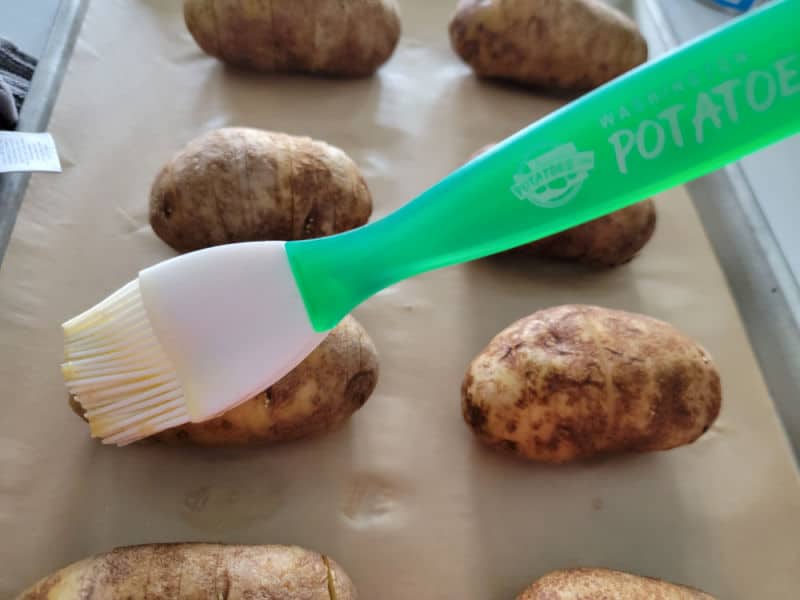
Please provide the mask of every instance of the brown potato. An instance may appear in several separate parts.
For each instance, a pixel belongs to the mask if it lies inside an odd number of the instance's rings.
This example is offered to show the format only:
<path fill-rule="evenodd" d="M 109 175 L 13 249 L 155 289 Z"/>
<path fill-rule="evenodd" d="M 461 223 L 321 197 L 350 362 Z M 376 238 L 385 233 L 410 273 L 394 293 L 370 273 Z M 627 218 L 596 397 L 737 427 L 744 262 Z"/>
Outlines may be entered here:
<path fill-rule="evenodd" d="M 499 333 L 469 366 L 462 387 L 462 409 L 465 420 L 483 442 L 533 461 L 561 463 L 612 453 L 666 450 L 693 442 L 708 430 L 718 415 L 721 402 L 720 378 L 710 356 L 702 347 L 666 323 L 646 316 L 592 306 L 568 305 L 542 310 L 518 321 Z"/>
<path fill-rule="evenodd" d="M 234 446 L 268 444 L 306 438 L 336 429 L 366 402 L 376 386 L 379 371 L 376 350 L 372 341 L 361 325 L 352 317 L 348 316 L 326 337 L 321 344 L 292 371 L 265 391 L 214 419 L 200 423 L 190 423 L 154 435 L 152 439 L 172 444 L 189 444 L 205 446 Z M 83 410 L 75 400 L 71 399 L 72 408 L 80 415 Z"/>
<path fill-rule="evenodd" d="M 622 572 L 605 569 L 567 569 L 552 572 L 539 579 L 521 594 L 516 600 L 611 600 L 695 600 L 715 600 L 712 596 L 698 590 L 656 579 L 637 576 Z"/>
<path fill-rule="evenodd" d="M 562 232 L 515 249 L 517 253 L 558 260 L 578 262 L 597 267 L 615 267 L 631 261 L 653 236 L 657 218 L 654 202 L 648 199 Z"/>
<path fill-rule="evenodd" d="M 598 0 L 460 0 L 449 29 L 453 49 L 479 76 L 509 80 L 523 84 L 558 89 L 583 90 L 600 86 L 646 61 L 648 52 L 646 42 L 633 21 L 619 11 Z"/>
<path fill-rule="evenodd" d="M 370 75 L 389 59 L 397 45 L 402 30 L 396 0 L 238 0 L 184 0 L 184 20 L 189 31 L 199 46 L 207 53 L 228 63 L 265 72 L 295 72 L 355 77 Z"/>
<path fill-rule="evenodd" d="M 351 580 L 341 567 L 330 558 L 299 547 L 274 545 L 250 546 L 192 543 L 178 544 L 156 544 L 124 547 L 74 563 L 43 579 L 19 596 L 16 600 L 104 600 L 114 598 L 133 600 L 168 599 L 173 600 L 246 600 L 252 598 L 267 598 L 274 600 L 357 600 L 357 593 Z"/>
<path fill-rule="evenodd" d="M 648 199 L 588 222 L 543 239 L 514 248 L 511 253 L 581 263 L 597 267 L 615 267 L 631 261 L 643 248 L 652 237 L 656 227 L 657 217 L 655 205 L 652 200 Z M 490 149 L 494 144 L 489 144 L 478 151 L 470 158 L 474 158 Z"/>
<path fill-rule="evenodd" d="M 372 200 L 367 185 L 353 161 L 342 151 L 325 143 L 305 138 L 247 128 L 224 128 L 209 132 L 192 141 L 159 171 L 152 186 L 150 196 L 150 223 L 156 234 L 177 251 L 190 251 L 226 243 L 262 240 L 293 240 L 325 236 L 359 227 L 367 222 L 372 210 Z"/>

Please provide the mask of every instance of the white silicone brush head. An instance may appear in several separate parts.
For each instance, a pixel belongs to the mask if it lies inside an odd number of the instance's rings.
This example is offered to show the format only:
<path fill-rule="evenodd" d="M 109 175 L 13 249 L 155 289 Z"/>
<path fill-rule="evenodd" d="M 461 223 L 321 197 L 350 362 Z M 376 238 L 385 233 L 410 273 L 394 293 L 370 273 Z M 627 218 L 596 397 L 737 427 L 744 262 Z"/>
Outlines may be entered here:
<path fill-rule="evenodd" d="M 94 307 L 64 324 L 66 358 L 62 369 L 67 387 L 86 411 L 93 437 L 103 438 L 104 443 L 124 445 L 187 422 L 198 422 L 213 418 L 267 388 L 290 371 L 320 343 L 326 334 L 314 332 L 292 273 L 283 242 L 257 242 L 219 246 L 183 255 L 142 271 L 137 279 Z"/>

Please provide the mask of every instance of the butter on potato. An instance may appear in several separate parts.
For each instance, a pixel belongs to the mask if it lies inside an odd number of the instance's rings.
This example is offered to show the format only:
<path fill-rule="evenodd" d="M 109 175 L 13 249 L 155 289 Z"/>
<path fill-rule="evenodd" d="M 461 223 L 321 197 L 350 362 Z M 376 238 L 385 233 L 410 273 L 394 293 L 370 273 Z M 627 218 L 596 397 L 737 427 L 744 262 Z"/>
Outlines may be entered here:
<path fill-rule="evenodd" d="M 482 442 L 527 459 L 548 463 L 561 463 L 613 453 L 665 450 L 693 442 L 706 432 L 717 418 L 721 403 L 720 377 L 707 351 L 666 322 L 636 314 L 586 305 L 566 305 L 541 310 L 519 320 L 498 334 L 469 366 L 462 387 L 462 411 L 465 420 Z"/>

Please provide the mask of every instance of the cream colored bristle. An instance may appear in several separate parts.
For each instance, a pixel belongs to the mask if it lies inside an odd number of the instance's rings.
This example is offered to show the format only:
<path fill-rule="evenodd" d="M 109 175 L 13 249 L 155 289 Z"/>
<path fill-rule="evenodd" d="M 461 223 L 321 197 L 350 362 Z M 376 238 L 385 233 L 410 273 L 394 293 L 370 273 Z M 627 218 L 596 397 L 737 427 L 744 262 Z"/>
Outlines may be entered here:
<path fill-rule="evenodd" d="M 68 389 L 84 409 L 93 437 L 103 438 L 103 443 L 125 445 L 172 427 L 188 422 L 189 418 L 177 374 L 154 333 L 141 298 L 138 282 L 134 280 L 91 309 L 65 323 L 63 327 L 65 339 L 65 362 L 62 366 L 62 372 Z"/>

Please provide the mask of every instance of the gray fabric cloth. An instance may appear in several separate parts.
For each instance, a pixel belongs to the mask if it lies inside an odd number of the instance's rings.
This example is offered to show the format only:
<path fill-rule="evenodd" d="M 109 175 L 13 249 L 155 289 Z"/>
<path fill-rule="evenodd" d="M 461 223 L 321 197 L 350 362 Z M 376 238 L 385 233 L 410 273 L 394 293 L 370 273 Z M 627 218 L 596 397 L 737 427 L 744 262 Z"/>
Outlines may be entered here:
<path fill-rule="evenodd" d="M 18 119 L 18 113 L 28 92 L 37 62 L 34 58 L 19 49 L 12 43 L 0 37 L 0 129 L 14 129 Z"/>
<path fill-rule="evenodd" d="M 18 112 L 12 90 L 5 82 L 0 74 L 0 129 L 11 129 L 15 128 L 18 121 Z"/>

